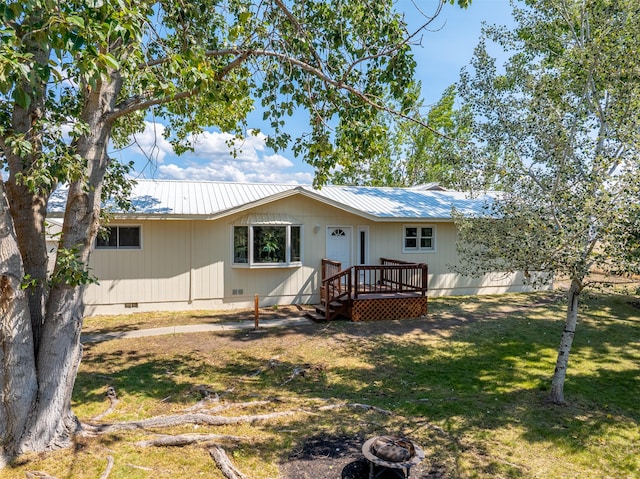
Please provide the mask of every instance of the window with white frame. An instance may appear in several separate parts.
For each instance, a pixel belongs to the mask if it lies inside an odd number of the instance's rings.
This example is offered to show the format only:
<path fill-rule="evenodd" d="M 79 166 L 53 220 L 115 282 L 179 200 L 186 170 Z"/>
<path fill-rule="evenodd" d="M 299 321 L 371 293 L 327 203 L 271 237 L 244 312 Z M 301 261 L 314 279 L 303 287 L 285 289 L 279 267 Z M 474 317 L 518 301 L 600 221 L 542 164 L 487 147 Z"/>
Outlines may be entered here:
<path fill-rule="evenodd" d="M 257 225 L 233 226 L 233 261 L 234 265 L 263 266 L 270 265 L 274 266 L 301 265 L 302 226 L 296 225 Z"/>
<path fill-rule="evenodd" d="M 435 227 L 432 225 L 406 225 L 403 229 L 403 252 L 426 252 L 435 251 Z"/>
<path fill-rule="evenodd" d="M 110 226 L 108 227 L 103 227 L 96 238 L 96 249 L 141 249 L 141 230 L 140 226 Z"/>

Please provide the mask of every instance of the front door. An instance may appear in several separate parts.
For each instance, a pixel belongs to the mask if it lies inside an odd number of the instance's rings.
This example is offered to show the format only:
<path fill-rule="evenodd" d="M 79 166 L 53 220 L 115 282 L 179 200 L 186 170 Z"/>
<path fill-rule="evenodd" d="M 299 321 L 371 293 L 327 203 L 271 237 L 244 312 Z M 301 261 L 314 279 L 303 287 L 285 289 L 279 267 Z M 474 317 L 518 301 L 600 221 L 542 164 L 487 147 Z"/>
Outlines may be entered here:
<path fill-rule="evenodd" d="M 331 226 L 327 228 L 326 255 L 327 259 L 340 262 L 343 270 L 349 268 L 352 264 L 352 228 L 349 226 Z"/>

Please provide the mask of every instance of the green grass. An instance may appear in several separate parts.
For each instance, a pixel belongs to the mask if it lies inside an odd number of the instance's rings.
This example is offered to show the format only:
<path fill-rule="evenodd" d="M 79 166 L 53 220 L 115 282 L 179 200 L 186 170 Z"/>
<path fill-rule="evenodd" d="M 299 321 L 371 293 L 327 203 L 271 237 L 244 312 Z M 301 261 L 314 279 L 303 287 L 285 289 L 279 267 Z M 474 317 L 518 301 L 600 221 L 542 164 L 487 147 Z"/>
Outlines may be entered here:
<path fill-rule="evenodd" d="M 210 432 L 240 435 L 252 438 L 232 450 L 237 467 L 253 479 L 278 478 L 278 466 L 308 437 L 321 434 L 370 436 L 379 432 L 408 434 L 425 448 L 431 465 L 445 471 L 448 478 L 639 478 L 640 436 L 640 310 L 628 303 L 638 298 L 615 295 L 592 295 L 585 298 L 570 359 L 565 391 L 567 406 L 553 406 L 546 401 L 565 313 L 561 296 L 553 293 L 437 298 L 431 300 L 427 319 L 366 323 L 338 322 L 299 330 L 271 329 L 255 333 L 238 332 L 167 336 L 114 341 L 86 346 L 72 405 L 81 419 L 89 419 L 105 409 L 104 389 L 108 383 L 117 389 L 120 401 L 115 413 L 104 420 L 118 421 L 179 412 L 202 398 L 197 389 L 203 385 L 221 395 L 225 403 L 264 399 L 272 402 L 247 410 L 228 411 L 228 415 L 300 410 L 295 416 L 250 425 L 216 428 Z M 7 478 L 23 477 L 26 470 L 42 470 L 58 477 L 97 478 L 111 454 L 116 464 L 110 478 L 195 477 L 221 477 L 201 447 L 141 449 L 132 444 L 152 432 L 139 431 L 92 439 L 79 439 L 76 449 L 23 459 L 15 468 L 3 470 Z M 364 403 L 393 411 L 393 416 L 355 409 L 318 410 L 319 405 L 339 402 Z M 295 367 L 305 364 L 310 367 L 307 376 L 290 378 Z M 209 432 L 209 428 L 182 427 L 171 432 Z M 138 318 L 133 318 L 134 324 L 146 324 Z"/>

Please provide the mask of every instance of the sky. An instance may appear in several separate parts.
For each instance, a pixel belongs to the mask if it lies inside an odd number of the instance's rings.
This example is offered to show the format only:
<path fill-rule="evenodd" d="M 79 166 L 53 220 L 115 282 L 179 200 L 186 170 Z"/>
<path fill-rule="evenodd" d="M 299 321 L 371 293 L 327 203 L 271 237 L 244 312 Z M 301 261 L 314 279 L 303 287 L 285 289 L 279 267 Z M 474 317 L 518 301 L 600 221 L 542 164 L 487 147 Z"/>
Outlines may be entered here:
<path fill-rule="evenodd" d="M 262 133 L 248 138 L 239 146 L 241 151 L 235 158 L 231 156 L 227 142 L 231 136 L 210 130 L 199 136 L 194 151 L 177 156 L 168 142 L 162 137 L 163 125 L 148 121 L 144 132 L 136 135 L 134 145 L 110 154 L 124 162 L 134 161 L 136 171 L 133 177 L 172 180 L 197 180 L 243 182 L 301 184 L 312 184 L 314 170 L 300 158 L 296 158 L 290 151 L 275 152 L 265 146 L 264 139 L 269 130 L 267 125 L 262 124 L 262 112 L 258 110 L 249 116 L 248 127 L 261 129 Z M 461 69 L 469 64 L 479 39 L 482 23 L 505 25 L 511 23 L 511 7 L 508 0 L 473 0 L 468 9 L 448 4 L 444 6 L 441 13 L 423 34 L 420 44 L 412 48 L 417 63 L 416 78 L 422 82 L 422 97 L 426 106 L 437 102 L 446 88 L 458 80 Z M 411 0 L 398 0 L 398 9 L 407 13 L 407 20 L 411 28 L 413 19 L 419 20 Z M 413 0 L 426 13 L 436 5 L 436 0 Z"/>

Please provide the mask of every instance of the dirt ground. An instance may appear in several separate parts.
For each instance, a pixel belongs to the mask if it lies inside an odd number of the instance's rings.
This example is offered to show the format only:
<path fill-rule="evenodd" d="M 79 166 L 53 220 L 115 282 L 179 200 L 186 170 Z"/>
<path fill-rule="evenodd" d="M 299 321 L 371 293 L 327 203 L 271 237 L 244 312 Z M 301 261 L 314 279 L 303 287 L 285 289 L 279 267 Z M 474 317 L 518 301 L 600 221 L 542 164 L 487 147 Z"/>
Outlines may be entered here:
<path fill-rule="evenodd" d="M 306 437 L 302 444 L 291 450 L 287 459 L 280 467 L 280 479 L 368 479 L 370 466 L 362 452 L 362 446 L 369 437 L 326 436 Z M 475 321 L 483 316 L 470 314 L 464 318 L 442 313 L 431 314 L 424 318 L 405 320 L 393 320 L 359 323 L 350 331 L 350 335 L 368 337 L 383 334 L 403 335 L 417 329 L 431 332 L 442 331 Z M 312 306 L 284 305 L 277 308 L 260 308 L 260 324 L 264 326 L 260 331 L 237 331 L 215 336 L 215 342 L 211 341 L 211 337 L 194 335 L 188 338 L 191 350 L 207 351 L 212 348 L 231 342 L 237 347 L 242 347 L 242 342 L 238 338 L 257 335 L 270 334 L 267 324 L 271 320 L 303 318 L 307 310 L 312 310 Z M 447 477 L 444 473 L 445 469 L 430 461 L 426 450 L 427 456 L 424 461 L 411 468 L 409 477 L 413 479 L 443 479 Z M 288 331 L 288 342 L 295 343 L 302 340 L 305 336 L 321 327 L 328 327 L 327 323 L 315 323 L 311 321 L 296 321 Z M 248 310 L 216 312 L 216 320 L 226 322 L 247 321 L 253 313 Z M 403 469 L 385 470 L 376 466 L 374 473 L 376 479 L 396 479 L 405 477 Z M 182 340 L 180 334 L 175 340 Z"/>
<path fill-rule="evenodd" d="M 370 465 L 362 453 L 362 446 L 368 438 L 359 437 L 331 436 L 315 436 L 307 439 L 300 450 L 293 451 L 288 460 L 281 468 L 282 479 L 369 479 Z M 431 464 L 428 459 L 411 468 L 409 477 L 417 479 L 445 479 L 445 474 L 435 465 Z M 376 466 L 373 473 L 377 479 L 403 478 L 404 469 L 384 469 Z"/>
<path fill-rule="evenodd" d="M 368 437 L 352 436 L 313 436 L 306 439 L 299 449 L 291 451 L 287 461 L 280 468 L 282 479 L 369 479 L 370 465 L 362 453 L 362 447 Z M 414 320 L 400 320 L 360 323 L 356 334 L 367 336 L 385 333 L 400 334 L 413 330 L 418 326 L 429 329 L 445 329 L 461 324 L 460 318 L 446 318 L 440 315 Z M 373 471 L 376 479 L 395 479 L 407 477 L 418 479 L 445 479 L 444 468 L 439 468 L 437 464 L 433 464 L 428 458 L 410 469 L 409 476 L 405 476 L 405 469 L 386 469 L 376 466 Z M 277 309 L 261 308 L 260 313 L 261 321 L 267 322 L 271 319 L 279 319 L 301 317 L 312 307 L 306 306 L 281 306 Z M 230 312 L 228 319 L 241 319 Z M 474 321 L 474 316 L 462 321 L 466 323 Z"/>

